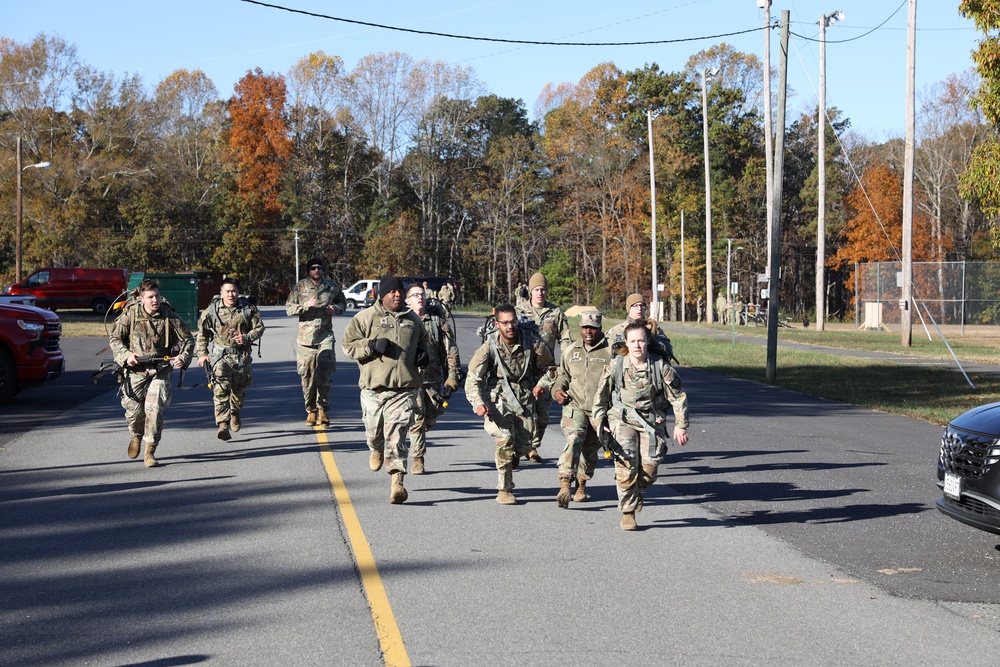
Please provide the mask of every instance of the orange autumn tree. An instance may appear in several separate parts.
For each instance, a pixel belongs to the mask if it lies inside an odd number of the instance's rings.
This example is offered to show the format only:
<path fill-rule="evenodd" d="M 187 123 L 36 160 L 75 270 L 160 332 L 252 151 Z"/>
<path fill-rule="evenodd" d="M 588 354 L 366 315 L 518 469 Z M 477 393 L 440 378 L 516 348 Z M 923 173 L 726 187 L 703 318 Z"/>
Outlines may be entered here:
<path fill-rule="evenodd" d="M 565 85 L 543 91 L 540 107 L 544 112 L 541 150 L 551 167 L 554 187 L 549 197 L 561 221 L 560 242 L 569 248 L 577 271 L 578 290 L 586 283 L 608 294 L 622 295 L 635 291 L 648 282 L 649 208 L 648 168 L 643 153 L 645 146 L 622 131 L 621 121 L 626 110 L 628 96 L 627 81 L 620 70 L 611 63 L 604 63 L 592 69 L 574 86 Z"/>
<path fill-rule="evenodd" d="M 243 77 L 235 86 L 235 94 L 229 103 L 230 127 L 226 135 L 229 161 L 234 169 L 235 197 L 230 197 L 226 209 L 227 227 L 212 259 L 217 267 L 238 277 L 256 293 L 262 295 L 273 295 L 283 285 L 282 269 L 273 261 L 282 254 L 269 249 L 279 228 L 283 208 L 278 197 L 292 150 L 286 114 L 286 85 L 281 75 L 266 75 L 258 68 Z"/>
<path fill-rule="evenodd" d="M 856 295 L 856 277 L 851 267 L 857 263 L 899 261 L 902 242 L 902 228 L 903 188 L 902 177 L 886 163 L 878 161 L 864 171 L 859 184 L 852 189 L 845 201 L 847 209 L 847 222 L 843 229 L 841 244 L 836 253 L 827 260 L 827 266 L 834 270 L 850 269 L 845 286 Z M 913 207 L 913 261 L 930 261 L 934 256 L 934 244 L 931 235 L 931 225 L 928 216 Z"/>

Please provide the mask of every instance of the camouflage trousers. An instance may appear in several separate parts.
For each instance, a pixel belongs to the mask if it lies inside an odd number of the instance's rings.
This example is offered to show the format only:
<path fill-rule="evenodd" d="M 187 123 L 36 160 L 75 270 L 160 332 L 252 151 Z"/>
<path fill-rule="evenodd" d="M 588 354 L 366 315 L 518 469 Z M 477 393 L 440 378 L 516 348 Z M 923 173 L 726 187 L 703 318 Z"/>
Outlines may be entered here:
<path fill-rule="evenodd" d="M 600 439 L 591 424 L 589 416 L 581 409 L 567 405 L 563 407 L 561 425 L 566 442 L 557 464 L 559 478 L 575 478 L 580 481 L 589 481 L 593 477 L 597 463 L 599 450 L 601 446 Z"/>
<path fill-rule="evenodd" d="M 416 392 L 416 401 L 414 413 L 414 420 L 409 430 L 409 455 L 414 458 L 425 456 L 426 448 L 426 433 L 434 427 L 438 418 L 444 411 L 445 400 L 436 387 L 429 385 L 425 385 Z"/>
<path fill-rule="evenodd" d="M 332 376 L 336 370 L 336 355 L 331 338 L 316 347 L 297 345 L 297 371 L 301 378 L 303 394 L 307 413 L 316 412 L 318 408 L 329 409 L 329 398 Z"/>
<path fill-rule="evenodd" d="M 526 456 L 531 450 L 531 440 L 534 429 L 534 418 L 512 413 L 501 413 L 494 407 L 490 407 L 488 412 L 484 419 L 484 428 L 487 433 L 494 438 L 496 445 L 495 462 L 498 473 L 498 490 L 511 491 L 514 487 L 512 479 L 513 462 L 514 456 Z"/>
<path fill-rule="evenodd" d="M 547 392 L 541 396 L 535 398 L 535 412 L 536 416 L 531 439 L 531 448 L 536 449 L 540 448 L 543 436 L 548 424 L 552 399 L 551 392 Z"/>
<path fill-rule="evenodd" d="M 121 404 L 125 411 L 125 419 L 131 434 L 142 436 L 144 442 L 155 446 L 159 443 L 163 426 L 163 411 L 170 405 L 172 396 L 171 378 L 172 374 L 170 369 L 153 374 L 130 372 L 126 373 L 126 380 L 130 385 L 122 388 Z"/>
<path fill-rule="evenodd" d="M 245 360 L 233 355 L 225 355 L 213 364 L 212 369 L 213 399 L 215 411 L 215 420 L 217 424 L 230 421 L 232 414 L 240 415 L 244 406 L 246 390 L 252 383 L 252 371 L 251 358 L 248 354 Z"/>
<path fill-rule="evenodd" d="M 668 439 L 665 420 L 655 425 L 655 440 L 642 426 L 636 426 L 609 415 L 609 425 L 614 439 L 624 452 L 628 465 L 621 461 L 615 460 L 615 473 L 620 512 L 640 512 L 643 506 L 642 491 L 653 483 L 657 477 L 659 465 L 666 456 Z"/>
<path fill-rule="evenodd" d="M 387 472 L 407 472 L 406 434 L 413 422 L 417 390 L 409 389 L 376 392 L 368 389 L 361 389 L 361 404 L 363 421 L 365 426 L 367 444 L 370 450 L 384 452 L 384 461 Z"/>

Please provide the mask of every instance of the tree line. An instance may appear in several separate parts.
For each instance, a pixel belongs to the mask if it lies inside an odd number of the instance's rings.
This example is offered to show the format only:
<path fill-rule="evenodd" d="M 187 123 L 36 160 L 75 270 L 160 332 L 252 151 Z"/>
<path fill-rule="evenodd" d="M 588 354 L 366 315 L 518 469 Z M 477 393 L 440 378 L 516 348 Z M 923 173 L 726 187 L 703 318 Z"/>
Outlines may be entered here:
<path fill-rule="evenodd" d="M 523 101 L 490 94 L 471 68 L 394 53 L 371 53 L 349 70 L 338 56 L 311 52 L 283 74 L 249 70 L 225 99 L 203 71 L 176 70 L 149 91 L 140 77 L 96 70 L 81 59 L 75 46 L 43 33 L 26 45 L 0 37 L 0 151 L 11 157 L 0 164 L 0 239 L 0 275 L 12 281 L 15 253 L 16 139 L 22 139 L 23 165 L 51 161 L 51 168 L 24 172 L 23 266 L 118 266 L 133 271 L 216 270 L 235 276 L 265 302 L 281 301 L 295 277 L 295 257 L 323 256 L 335 277 L 344 283 L 381 274 L 454 276 L 465 301 L 499 302 L 539 268 L 548 276 L 553 300 L 619 308 L 628 293 L 650 289 L 651 216 L 647 114 L 652 116 L 660 280 L 669 317 L 693 319 L 707 307 L 701 71 L 716 66 L 720 73 L 708 89 L 707 111 L 713 218 L 712 273 L 725 276 L 728 240 L 733 239 L 732 273 L 746 301 L 754 301 L 767 258 L 762 68 L 757 57 L 721 44 L 692 55 L 681 72 L 664 72 L 655 63 L 624 72 L 611 63 L 596 64 L 578 83 L 549 84 L 536 101 L 533 122 Z M 994 135 L 978 108 L 969 104 L 978 90 L 978 76 L 968 72 L 952 76 L 921 94 L 914 231 L 914 260 L 993 259 L 989 221 L 961 180 L 976 149 Z M 892 260 L 901 242 L 903 141 L 875 142 L 852 132 L 844 113 L 832 108 L 826 134 L 829 311 L 833 317 L 850 311 L 856 262 Z M 782 307 L 792 316 L 811 312 L 815 299 L 818 121 L 814 110 L 790 121 L 786 132 L 782 207 Z"/>

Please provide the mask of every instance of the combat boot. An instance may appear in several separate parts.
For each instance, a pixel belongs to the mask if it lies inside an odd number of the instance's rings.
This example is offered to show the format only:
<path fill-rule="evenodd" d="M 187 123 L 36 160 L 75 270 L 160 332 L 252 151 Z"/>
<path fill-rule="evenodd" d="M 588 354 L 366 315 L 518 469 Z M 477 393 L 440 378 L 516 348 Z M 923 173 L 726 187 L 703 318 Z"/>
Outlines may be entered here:
<path fill-rule="evenodd" d="M 392 479 L 390 500 L 391 504 L 400 504 L 406 501 L 408 497 L 408 493 L 403 484 L 404 473 L 400 471 L 392 473 Z"/>
<path fill-rule="evenodd" d="M 527 459 L 535 463 L 542 463 L 543 461 L 542 457 L 538 454 L 537 450 L 533 448 L 527 456 Z"/>
<path fill-rule="evenodd" d="M 424 457 L 414 457 L 411 472 L 413 474 L 424 474 L 425 470 L 424 461 Z"/>
<path fill-rule="evenodd" d="M 227 441 L 231 439 L 231 436 L 229 428 L 229 422 L 219 422 L 218 427 L 217 438 L 224 441 Z"/>
<path fill-rule="evenodd" d="M 517 503 L 516 499 L 510 491 L 504 490 L 499 490 L 496 499 L 498 503 L 505 505 L 516 505 Z"/>
<path fill-rule="evenodd" d="M 308 426 L 315 426 L 317 422 L 317 412 L 308 412 L 307 418 L 305 424 Z"/>
<path fill-rule="evenodd" d="M 622 515 L 620 525 L 622 530 L 629 531 L 633 531 L 637 530 L 637 525 L 634 512 L 624 512 Z"/>
<path fill-rule="evenodd" d="M 325 409 L 321 407 L 318 410 L 316 421 L 318 424 L 327 425 L 329 424 L 329 420 Z"/>
<path fill-rule="evenodd" d="M 512 467 L 508 465 L 503 469 L 498 471 L 498 485 L 499 489 L 496 499 L 497 502 L 504 505 L 514 505 L 518 503 L 510 490 L 514 487 L 512 476 Z"/>
<path fill-rule="evenodd" d="M 136 459 L 140 453 L 142 437 L 141 435 L 133 434 L 129 443 L 127 451 L 128 457 L 131 459 Z"/>
<path fill-rule="evenodd" d="M 146 446 L 144 458 L 144 463 L 147 468 L 156 467 L 160 465 L 159 461 L 154 456 L 157 445 L 152 443 L 147 443 Z"/>
<path fill-rule="evenodd" d="M 240 413 L 236 412 L 231 412 L 230 424 L 232 432 L 239 432 L 241 427 Z"/>
<path fill-rule="evenodd" d="M 557 503 L 560 508 L 569 508 L 571 491 L 570 493 L 571 479 L 568 477 L 560 477 L 560 489 L 557 495 Z"/>
<path fill-rule="evenodd" d="M 586 481 L 581 479 L 577 478 L 577 483 L 578 485 L 575 493 L 572 499 L 575 502 L 583 502 L 587 500 L 589 496 L 586 492 Z"/>
<path fill-rule="evenodd" d="M 383 464 L 384 458 L 384 451 L 377 451 L 373 450 L 370 455 L 370 460 L 369 462 L 371 471 L 376 471 L 380 470 Z"/>

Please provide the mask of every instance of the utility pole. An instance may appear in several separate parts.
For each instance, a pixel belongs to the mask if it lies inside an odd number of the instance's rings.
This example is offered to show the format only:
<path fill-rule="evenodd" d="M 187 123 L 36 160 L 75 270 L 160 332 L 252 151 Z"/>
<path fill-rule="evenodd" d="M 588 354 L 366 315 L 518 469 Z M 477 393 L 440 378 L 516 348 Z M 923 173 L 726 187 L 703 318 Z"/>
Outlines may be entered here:
<path fill-rule="evenodd" d="M 775 149 L 774 208 L 774 223 L 772 227 L 770 239 L 771 252 L 770 267 L 767 332 L 766 381 L 772 384 L 776 378 L 777 332 L 778 325 L 780 268 L 780 228 L 783 172 L 783 149 L 785 129 L 785 119 L 787 88 L 787 63 L 790 11 L 783 10 L 781 23 L 778 113 Z"/>
<path fill-rule="evenodd" d="M 299 230 L 296 228 L 294 231 L 295 260 L 295 270 L 296 282 L 297 284 L 300 278 L 299 269 L 300 264 L 299 257 Z"/>
<path fill-rule="evenodd" d="M 820 53 L 818 127 L 818 209 L 816 271 L 815 283 L 816 289 L 816 320 L 815 327 L 817 331 L 825 331 L 825 246 L 826 224 L 825 214 L 826 210 L 826 143 L 825 139 L 826 117 L 826 46 L 825 37 L 826 27 L 844 18 L 844 13 L 838 10 L 829 14 L 821 14 L 819 22 L 820 26 Z"/>
<path fill-rule="evenodd" d="M 773 147 L 771 105 L 771 67 L 770 44 L 771 17 L 770 12 L 771 0 L 758 0 L 758 7 L 764 10 L 764 59 L 763 66 L 764 88 L 764 122 L 765 144 L 766 194 L 766 238 L 770 239 L 773 222 Z M 771 260 L 771 247 L 768 243 L 767 252 L 767 266 L 766 271 L 769 275 Z"/>
<path fill-rule="evenodd" d="M 649 152 L 650 188 L 651 192 L 651 243 L 652 281 L 651 314 L 657 320 L 661 319 L 659 310 L 658 287 L 657 254 L 657 236 L 655 174 L 653 147 L 652 118 L 652 109 L 647 107 L 647 121 Z"/>
<path fill-rule="evenodd" d="M 680 218 L 681 252 L 681 323 L 686 322 L 686 291 L 685 268 L 685 252 L 684 211 L 682 208 Z"/>
<path fill-rule="evenodd" d="M 705 177 L 705 214 L 706 236 L 706 288 L 707 298 L 706 321 L 709 325 L 714 322 L 713 307 L 714 302 L 712 272 L 712 222 L 711 199 L 711 178 L 709 154 L 708 121 L 707 84 L 719 72 L 718 68 L 713 68 L 709 71 L 702 69 L 703 134 Z"/>
<path fill-rule="evenodd" d="M 16 141 L 16 214 L 15 247 L 16 252 L 15 257 L 15 282 L 21 282 L 22 246 L 22 163 L 21 136 L 18 135 Z"/>
<path fill-rule="evenodd" d="M 906 87 L 906 130 L 904 160 L 904 179 L 902 237 L 902 290 L 900 304 L 900 316 L 901 346 L 906 347 L 912 346 L 912 315 L 910 307 L 913 302 L 912 295 L 912 230 L 914 162 L 915 118 L 915 29 L 917 0 L 909 0 Z"/>

